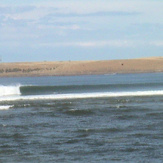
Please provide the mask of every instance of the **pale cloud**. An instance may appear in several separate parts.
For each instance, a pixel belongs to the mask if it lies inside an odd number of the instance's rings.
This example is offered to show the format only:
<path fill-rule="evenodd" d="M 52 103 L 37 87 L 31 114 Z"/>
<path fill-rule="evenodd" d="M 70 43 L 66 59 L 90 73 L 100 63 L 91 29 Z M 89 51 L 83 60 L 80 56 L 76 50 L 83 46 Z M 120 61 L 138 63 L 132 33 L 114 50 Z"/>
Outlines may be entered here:
<path fill-rule="evenodd" d="M 62 29 L 68 29 L 73 30 L 77 30 L 81 29 L 80 26 L 76 25 L 71 25 L 69 26 L 58 26 Z"/>
<path fill-rule="evenodd" d="M 59 42 L 55 43 L 41 43 L 40 46 L 55 47 L 55 46 L 66 47 L 76 47 L 74 46 L 86 48 L 93 47 L 133 47 L 135 46 L 133 41 L 129 40 L 108 40 L 106 41 L 91 41 L 79 42 L 81 41 L 77 42 L 63 42 L 57 43 Z"/>
<path fill-rule="evenodd" d="M 100 16 L 98 17 L 109 16 L 133 16 L 141 14 L 138 12 L 120 11 L 122 10 L 114 11 L 104 11 L 100 10 L 96 12 L 97 11 L 81 12 L 77 12 L 74 10 L 70 11 L 66 9 L 63 12 L 62 9 L 53 7 L 7 7 L 5 8 L 0 8 L 0 15 L 4 15 L 5 17 L 10 18 L 17 20 L 21 19 L 22 20 L 30 19 L 33 20 L 38 20 L 45 17 L 50 19 L 51 18 L 55 18 L 55 17 L 59 18 L 74 17 L 95 17 Z M 1 11 L 2 10 L 4 11 Z"/>
<path fill-rule="evenodd" d="M 150 44 L 158 47 L 163 47 L 163 40 L 160 40 L 156 41 L 151 41 Z"/>
<path fill-rule="evenodd" d="M 35 46 L 46 47 L 78 47 L 89 48 L 112 47 L 117 48 L 115 47 L 120 48 L 131 47 L 135 47 L 135 42 L 134 42 L 130 40 L 109 40 L 105 41 L 93 41 L 77 42 L 58 42 L 52 43 L 54 42 L 46 43 L 37 43 L 37 46 L 36 44 L 32 44 L 31 47 L 37 47 Z M 18 41 L 14 41 L 16 42 L 13 42 L 12 46 L 17 46 L 22 44 L 22 43 Z M 4 45 L 2 46 L 7 46 L 7 43 L 5 42 L 0 42 L 1 46 Z"/>
<path fill-rule="evenodd" d="M 40 25 L 39 24 L 38 29 L 50 29 L 53 30 L 51 29 L 57 30 L 55 29 L 68 30 L 91 30 L 86 28 L 81 28 L 80 26 L 75 24 L 69 25 L 64 25 L 54 24 L 52 25 Z"/>
<path fill-rule="evenodd" d="M 74 53 L 78 53 L 81 49 L 87 52 L 92 52 L 93 55 L 98 53 L 97 47 L 108 55 L 108 49 L 114 49 L 114 52 L 119 54 L 124 50 L 125 55 L 130 55 L 132 49 L 132 55 L 139 52 L 146 54 L 152 53 L 152 49 L 160 54 L 163 46 L 162 35 L 163 37 L 162 29 L 163 25 L 162 21 L 163 9 L 163 2 L 156 0 L 88 0 L 22 0 L 24 1 L 16 0 L 0 0 L 0 52 L 4 52 L 8 51 L 8 55 L 9 55 L 20 47 L 20 51 L 25 52 L 24 49 L 38 49 L 37 53 L 43 53 L 42 50 L 46 53 L 50 55 L 52 50 L 57 49 L 61 49 L 58 51 L 65 55 L 65 49 L 69 48 L 72 52 L 72 58 Z M 37 51 L 31 51 L 31 55 Z M 8 48 L 6 47 L 13 47 L 13 49 Z"/>
<path fill-rule="evenodd" d="M 29 19 L 34 20 L 38 20 L 46 15 L 50 14 L 52 12 L 47 8 L 36 8 L 33 10 L 28 12 L 20 13 L 22 14 L 18 13 L 8 15 L 8 17 L 15 19 L 19 19 L 24 20 L 28 19 L 29 21 Z"/>
<path fill-rule="evenodd" d="M 102 12 L 98 12 L 82 13 L 76 13 L 70 12 L 72 13 L 68 12 L 70 13 L 63 13 L 57 12 L 46 16 L 51 17 L 92 17 L 96 16 L 94 17 L 101 16 L 133 16 L 141 14 L 137 12 L 132 12 L 116 11 L 110 11 L 104 12 L 100 11 Z"/>
<path fill-rule="evenodd" d="M 134 46 L 133 42 L 132 41 L 124 40 L 111 40 L 107 41 L 99 41 L 85 42 L 78 42 L 73 44 L 72 42 L 72 45 L 84 47 L 108 47 L 106 46 L 113 47 L 130 47 Z"/>
<path fill-rule="evenodd" d="M 75 47 L 92 48 L 101 48 L 105 47 L 120 48 L 131 48 L 147 46 L 158 46 L 162 47 L 163 45 L 163 41 L 158 40 L 152 41 L 135 40 L 106 40 L 102 41 L 87 41 L 83 42 L 79 41 L 77 42 L 59 42 L 51 43 L 53 42 L 47 43 L 40 43 L 39 46 L 50 47 Z"/>
<path fill-rule="evenodd" d="M 23 14 L 22 17 L 31 17 L 30 12 L 31 14 L 31 10 L 33 10 L 33 17 L 38 16 L 46 15 L 49 13 L 53 13 L 54 9 L 58 9 L 58 14 L 65 15 L 63 14 L 71 15 L 71 13 L 78 14 L 78 16 L 83 15 L 90 15 L 95 13 L 104 14 L 110 14 L 112 15 L 120 13 L 119 15 L 129 14 L 140 13 L 144 13 L 153 15 L 157 14 L 161 14 L 162 12 L 163 3 L 159 2 L 160 1 L 140 0 L 132 0 L 134 1 L 128 0 L 124 0 L 122 3 L 122 0 L 88 0 L 90 1 L 82 0 L 83 1 L 69 0 L 70 1 L 64 0 L 60 1 L 56 0 L 49 0 L 45 1 L 35 1 L 34 3 L 30 2 L 26 5 L 19 5 L 19 3 L 15 4 L 14 6 L 9 4 L 5 6 L 6 8 L 5 10 L 4 6 L 0 5 L 0 11 L 3 10 L 10 12 L 12 12 L 12 14 L 19 12 L 26 12 L 26 14 Z M 27 11 L 29 11 L 28 15 Z"/>
<path fill-rule="evenodd" d="M 39 43 L 31 45 L 31 47 L 37 47 L 35 46 L 44 47 L 73 47 L 90 48 L 100 48 L 107 47 L 120 48 L 135 47 L 136 43 L 130 40 L 109 40 L 107 41 L 97 41 L 75 42 L 59 42 L 51 43 L 53 42 L 49 43 Z M 16 41 L 11 45 L 14 46 L 18 47 L 18 44 L 20 47 L 22 43 L 17 41 Z M 3 46 L 7 46 L 6 42 L 0 42 L 2 47 L 3 44 Z"/>
<path fill-rule="evenodd" d="M 109 11 L 115 11 L 134 12 L 151 12 L 151 10 L 154 11 L 162 11 L 162 7 L 163 5 L 161 1 L 141 0 L 118 0 L 114 1 L 116 0 L 85 0 L 79 1 L 81 0 L 75 1 L 77 0 L 71 0 L 67 1 L 67 0 L 58 1 L 52 0 L 54 1 L 51 0 L 47 1 L 43 1 L 39 3 L 39 6 L 54 7 L 55 7 L 59 8 L 62 13 L 67 13 L 71 12 L 87 14 L 88 13 L 104 11 L 104 12 Z M 37 5 L 38 5 L 38 3 L 34 3 Z"/>
<path fill-rule="evenodd" d="M 14 7 L 10 6 L 0 6 L 0 15 L 9 14 L 14 14 L 19 13 L 19 14 L 32 11 L 37 7 L 33 6 L 12 6 Z"/>
<path fill-rule="evenodd" d="M 13 6 L 12 5 L 8 5 L 4 6 L 0 5 L 0 14 L 2 14 L 9 18 L 16 19 L 14 20 L 23 19 L 29 19 L 37 21 L 42 18 L 45 17 L 58 17 L 85 17 L 96 16 L 94 17 L 101 16 L 120 16 L 118 17 L 125 16 L 135 16 L 140 14 L 146 14 L 141 18 L 146 17 L 147 22 L 150 22 L 152 17 L 157 17 L 152 21 L 160 21 L 162 17 L 159 15 L 163 14 L 162 7 L 163 9 L 163 4 L 154 1 L 150 1 L 150 4 L 148 0 L 140 1 L 141 0 L 134 1 L 125 0 L 122 4 L 122 1 L 120 0 L 115 1 L 111 0 L 97 0 L 91 1 L 93 0 L 87 1 L 84 0 L 80 1 L 76 1 L 72 0 L 66 1 L 65 0 L 61 1 L 55 1 L 48 0 L 50 1 L 43 1 L 39 2 L 35 1 L 35 3 L 31 3 L 31 5 L 21 5 L 17 4 Z"/>

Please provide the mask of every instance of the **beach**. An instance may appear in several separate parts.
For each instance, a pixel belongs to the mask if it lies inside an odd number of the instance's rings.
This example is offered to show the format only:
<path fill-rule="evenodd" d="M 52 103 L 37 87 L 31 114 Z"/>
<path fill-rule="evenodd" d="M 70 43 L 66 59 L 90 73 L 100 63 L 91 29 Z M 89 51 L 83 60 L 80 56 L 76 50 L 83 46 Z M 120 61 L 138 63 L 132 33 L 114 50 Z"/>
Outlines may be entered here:
<path fill-rule="evenodd" d="M 60 76 L 81 75 L 90 75 L 107 74 L 111 74 L 118 73 L 116 74 L 127 73 L 144 73 L 159 72 L 163 72 L 163 57 L 152 57 L 150 58 L 131 59 L 119 60 L 115 60 L 87 61 L 57 61 L 51 62 L 47 61 L 41 62 L 28 62 L 6 63 L 0 63 L 0 77 L 12 77 L 31 76 Z"/>

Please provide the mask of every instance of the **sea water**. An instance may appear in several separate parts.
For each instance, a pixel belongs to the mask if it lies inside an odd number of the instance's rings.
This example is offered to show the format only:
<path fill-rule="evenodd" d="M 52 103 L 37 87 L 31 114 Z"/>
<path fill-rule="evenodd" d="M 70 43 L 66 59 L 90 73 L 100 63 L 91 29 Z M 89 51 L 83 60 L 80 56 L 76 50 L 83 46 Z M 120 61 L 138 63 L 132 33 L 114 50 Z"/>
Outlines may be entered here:
<path fill-rule="evenodd" d="M 0 79 L 0 162 L 153 162 L 163 163 L 163 73 L 150 73 L 148 74 L 114 74 L 83 76 L 39 77 L 3 78 Z"/>

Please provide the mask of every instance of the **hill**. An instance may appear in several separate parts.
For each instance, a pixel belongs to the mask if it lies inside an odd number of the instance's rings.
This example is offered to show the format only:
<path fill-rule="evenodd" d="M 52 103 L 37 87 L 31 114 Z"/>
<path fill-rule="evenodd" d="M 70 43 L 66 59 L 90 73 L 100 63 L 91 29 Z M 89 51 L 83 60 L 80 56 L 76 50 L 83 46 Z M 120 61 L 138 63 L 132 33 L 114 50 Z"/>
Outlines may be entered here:
<path fill-rule="evenodd" d="M 50 62 L 31 62 L 9 63 L 0 63 L 0 77 L 9 77 L 14 76 L 12 77 L 23 76 L 45 76 L 76 75 L 90 75 L 101 74 L 122 73 L 140 73 L 159 72 L 163 72 L 163 57 L 153 57 L 149 58 L 132 59 L 120 60 L 114 60 L 92 61 L 72 61 Z"/>

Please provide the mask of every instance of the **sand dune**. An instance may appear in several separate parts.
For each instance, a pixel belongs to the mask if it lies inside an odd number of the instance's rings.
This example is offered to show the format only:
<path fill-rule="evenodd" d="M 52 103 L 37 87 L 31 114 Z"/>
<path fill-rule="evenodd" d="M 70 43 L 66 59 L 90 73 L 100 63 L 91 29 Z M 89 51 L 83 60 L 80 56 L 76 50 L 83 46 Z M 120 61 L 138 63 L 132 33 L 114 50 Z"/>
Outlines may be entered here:
<path fill-rule="evenodd" d="M 132 73 L 159 72 L 163 72 L 163 57 L 152 57 L 150 58 L 133 59 L 123 60 L 115 60 L 93 61 L 77 61 L 45 62 L 37 62 L 5 63 L 0 63 L 0 77 L 23 76 L 47 76 L 74 75 L 80 75 L 101 74 L 122 73 Z"/>

